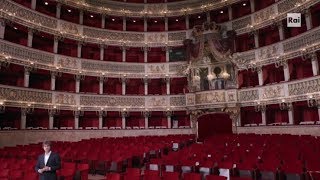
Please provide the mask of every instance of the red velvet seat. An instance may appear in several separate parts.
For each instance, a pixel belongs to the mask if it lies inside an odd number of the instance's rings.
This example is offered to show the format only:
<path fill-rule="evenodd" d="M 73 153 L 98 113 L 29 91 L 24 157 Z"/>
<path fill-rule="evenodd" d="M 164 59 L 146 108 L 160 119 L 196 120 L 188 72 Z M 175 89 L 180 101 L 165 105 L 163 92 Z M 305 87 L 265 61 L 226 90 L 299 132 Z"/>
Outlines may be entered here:
<path fill-rule="evenodd" d="M 163 175 L 163 180 L 179 180 L 179 173 L 177 172 L 164 172 Z"/>
<path fill-rule="evenodd" d="M 201 180 L 201 175 L 197 173 L 186 173 L 182 176 L 185 177 L 182 179 L 187 180 Z"/>
<path fill-rule="evenodd" d="M 89 166 L 88 164 L 78 164 L 77 166 L 77 170 L 80 172 L 81 180 L 88 180 Z"/>
<path fill-rule="evenodd" d="M 106 175 L 106 180 L 120 180 L 121 178 L 120 174 L 114 173 L 110 173 Z"/>
<path fill-rule="evenodd" d="M 226 180 L 227 178 L 223 176 L 211 175 L 207 175 L 206 178 L 206 180 Z"/>

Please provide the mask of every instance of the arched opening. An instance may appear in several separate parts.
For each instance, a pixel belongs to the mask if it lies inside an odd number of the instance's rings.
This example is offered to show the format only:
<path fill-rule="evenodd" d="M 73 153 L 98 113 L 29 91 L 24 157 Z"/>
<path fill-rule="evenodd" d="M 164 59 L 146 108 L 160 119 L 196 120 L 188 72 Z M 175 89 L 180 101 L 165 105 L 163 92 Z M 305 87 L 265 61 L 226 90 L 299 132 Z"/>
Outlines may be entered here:
<path fill-rule="evenodd" d="M 205 139 L 210 136 L 217 134 L 231 134 L 232 132 L 232 121 L 227 113 L 213 113 L 211 114 L 207 114 L 199 117 L 198 120 L 198 138 L 201 140 Z"/>

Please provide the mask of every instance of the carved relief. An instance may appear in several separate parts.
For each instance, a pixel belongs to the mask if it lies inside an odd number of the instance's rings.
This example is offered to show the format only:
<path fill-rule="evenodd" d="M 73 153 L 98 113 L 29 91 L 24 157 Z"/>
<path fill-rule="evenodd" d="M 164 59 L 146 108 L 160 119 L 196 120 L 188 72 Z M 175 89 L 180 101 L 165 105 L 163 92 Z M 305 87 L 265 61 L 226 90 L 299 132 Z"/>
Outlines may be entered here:
<path fill-rule="evenodd" d="M 162 3 L 161 4 L 159 3 L 157 4 L 145 4 L 144 12 L 145 10 L 145 12 L 154 13 L 162 13 L 167 11 L 167 7 L 166 4 Z"/>
<path fill-rule="evenodd" d="M 245 101 L 251 101 L 258 100 L 259 98 L 258 90 L 256 89 L 254 90 L 243 90 L 239 91 L 239 100 L 240 102 Z"/>
<path fill-rule="evenodd" d="M 146 42 L 154 42 L 158 43 L 161 42 L 159 43 L 167 42 L 168 36 L 168 34 L 166 33 L 147 33 L 145 34 Z"/>
<path fill-rule="evenodd" d="M 0 99 L 9 101 L 24 102 L 30 102 L 47 103 L 51 103 L 52 99 L 52 94 L 47 92 L 34 91 L 30 90 L 21 89 L 10 87 L 0 87 Z"/>
<path fill-rule="evenodd" d="M 283 97 L 284 95 L 284 90 L 282 85 L 277 85 L 279 86 L 274 86 L 263 88 L 262 89 L 262 94 L 263 92 L 262 97 L 263 99 L 267 99 L 279 97 Z"/>
<path fill-rule="evenodd" d="M 63 56 L 58 56 L 57 65 L 60 67 L 67 68 L 71 68 L 76 69 L 80 68 L 80 64 L 77 61 L 77 59 Z"/>
<path fill-rule="evenodd" d="M 90 96 L 80 96 L 80 103 L 81 105 L 90 106 L 103 106 L 103 107 L 107 106 L 111 107 L 115 106 L 124 107 L 140 107 L 144 106 L 145 102 L 144 98 L 142 97 L 126 97 L 116 96 L 112 97 Z"/>
<path fill-rule="evenodd" d="M 151 98 L 146 98 L 146 107 L 167 107 L 169 104 L 168 99 L 165 97 L 149 97 Z"/>
<path fill-rule="evenodd" d="M 57 104 L 70 105 L 76 105 L 76 95 L 72 94 L 56 93 L 55 92 L 53 100 L 53 104 Z"/>
<path fill-rule="evenodd" d="M 60 28 L 60 32 L 68 33 L 73 34 L 80 34 L 80 33 L 76 24 L 66 23 L 68 22 L 59 21 Z"/>
<path fill-rule="evenodd" d="M 195 95 L 193 94 L 186 94 L 186 105 L 195 105 Z"/>
<path fill-rule="evenodd" d="M 320 79 L 318 78 L 319 79 L 314 79 L 306 81 L 298 82 L 296 83 L 288 84 L 289 94 L 290 96 L 295 95 L 301 95 L 310 93 L 319 92 L 320 90 Z"/>
<path fill-rule="evenodd" d="M 165 74 L 167 71 L 166 65 L 164 64 L 158 64 L 160 65 L 156 64 L 151 64 L 153 65 L 147 65 L 147 69 L 146 73 L 160 73 Z"/>
<path fill-rule="evenodd" d="M 260 23 L 270 19 L 270 17 L 274 17 L 276 16 L 276 12 L 275 11 L 276 5 L 272 5 L 272 6 L 266 8 L 262 10 L 257 12 L 253 15 L 254 21 L 256 23 Z"/>
<path fill-rule="evenodd" d="M 279 55 L 284 52 L 281 52 L 279 46 L 281 44 L 277 44 L 275 45 L 269 46 L 265 48 L 260 48 L 256 50 L 258 56 L 257 59 L 259 58 L 260 59 L 267 59 L 273 57 L 279 56 Z"/>
<path fill-rule="evenodd" d="M 181 96 L 177 97 L 170 97 L 170 106 L 179 107 L 185 106 L 186 104 L 186 100 L 185 96 Z"/>
<path fill-rule="evenodd" d="M 225 102 L 225 95 L 224 91 L 212 91 L 214 92 L 210 92 L 198 94 L 195 95 L 195 100 L 196 104 L 201 104 L 214 103 Z"/>

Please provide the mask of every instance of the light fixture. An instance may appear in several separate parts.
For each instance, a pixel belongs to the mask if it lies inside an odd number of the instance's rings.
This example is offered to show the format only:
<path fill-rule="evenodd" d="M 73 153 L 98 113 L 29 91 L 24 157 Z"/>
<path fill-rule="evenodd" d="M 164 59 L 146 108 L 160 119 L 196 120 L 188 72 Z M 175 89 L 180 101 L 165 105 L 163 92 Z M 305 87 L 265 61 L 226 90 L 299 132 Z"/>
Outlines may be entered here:
<path fill-rule="evenodd" d="M 241 5 L 246 6 L 246 3 L 244 3 Z"/>
<path fill-rule="evenodd" d="M 264 112 L 266 111 L 266 104 L 258 101 L 258 103 L 257 101 L 255 107 L 254 105 L 255 112 L 261 112 L 259 111 Z"/>
<path fill-rule="evenodd" d="M 279 104 L 280 111 L 281 110 L 287 110 L 291 109 L 292 106 L 291 103 L 285 101 L 287 100 L 284 99 L 283 98 Z"/>
<path fill-rule="evenodd" d="M 207 77 L 209 81 L 210 81 L 216 78 L 215 74 L 208 74 Z"/>
<path fill-rule="evenodd" d="M 180 20 L 176 19 L 175 21 L 178 22 Z"/>
<path fill-rule="evenodd" d="M 199 15 L 198 18 L 199 19 L 202 17 Z"/>
<path fill-rule="evenodd" d="M 222 10 L 221 9 L 220 14 L 223 14 L 225 12 Z"/>
<path fill-rule="evenodd" d="M 4 101 L 0 101 L 0 113 L 3 113 L 5 110 L 5 105 Z"/>
<path fill-rule="evenodd" d="M 19 28 L 15 27 L 13 28 L 16 30 Z"/>
<path fill-rule="evenodd" d="M 136 21 L 137 20 L 133 20 L 134 24 Z"/>
<path fill-rule="evenodd" d="M 112 20 L 113 21 L 115 21 L 114 17 Z"/>
<path fill-rule="evenodd" d="M 230 74 L 226 72 L 223 72 L 221 76 L 222 78 L 227 79 L 230 77 Z"/>
<path fill-rule="evenodd" d="M 92 18 L 95 16 L 91 15 L 89 16 Z"/>
<path fill-rule="evenodd" d="M 153 21 L 156 23 L 157 23 L 157 20 Z"/>
<path fill-rule="evenodd" d="M 44 2 L 45 5 L 48 5 L 48 2 Z"/>

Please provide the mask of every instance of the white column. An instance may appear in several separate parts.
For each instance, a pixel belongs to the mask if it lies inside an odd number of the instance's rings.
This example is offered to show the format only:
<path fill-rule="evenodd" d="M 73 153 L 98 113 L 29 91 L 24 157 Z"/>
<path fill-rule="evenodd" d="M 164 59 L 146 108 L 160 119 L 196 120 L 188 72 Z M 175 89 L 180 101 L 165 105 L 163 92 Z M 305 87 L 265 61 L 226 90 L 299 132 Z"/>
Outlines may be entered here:
<path fill-rule="evenodd" d="M 309 30 L 313 27 L 312 22 L 312 15 L 310 11 L 310 9 L 307 9 L 304 15 L 305 15 L 305 19 L 307 28 L 307 30 Z"/>
<path fill-rule="evenodd" d="M 165 17 L 165 31 L 168 31 L 168 17 Z"/>
<path fill-rule="evenodd" d="M 262 67 L 258 67 L 258 78 L 259 86 L 262 86 L 263 84 L 263 78 Z"/>
<path fill-rule="evenodd" d="M 170 61 L 169 50 L 170 52 L 169 48 L 166 48 L 166 62 L 169 62 Z"/>
<path fill-rule="evenodd" d="M 170 95 L 170 79 L 168 76 L 166 79 L 166 91 L 167 95 Z"/>
<path fill-rule="evenodd" d="M 35 10 L 36 8 L 36 0 L 31 0 L 31 9 Z"/>
<path fill-rule="evenodd" d="M 255 48 L 259 48 L 259 35 L 258 31 L 254 31 L 253 34 L 254 32 L 254 36 Z"/>
<path fill-rule="evenodd" d="M 4 19 L 0 19 L 0 39 L 4 39 L 4 36 L 6 24 Z"/>
<path fill-rule="evenodd" d="M 122 53 L 122 61 L 125 62 L 126 62 L 126 50 L 123 46 Z"/>
<path fill-rule="evenodd" d="M 101 17 L 101 28 L 103 28 L 104 30 L 105 26 L 105 19 L 106 15 L 104 14 L 102 14 Z"/>
<path fill-rule="evenodd" d="M 55 90 L 56 74 L 57 73 L 53 72 L 51 74 L 51 90 Z"/>
<path fill-rule="evenodd" d="M 266 113 L 263 109 L 263 111 L 261 111 L 262 123 L 262 125 L 266 125 Z"/>
<path fill-rule="evenodd" d="M 53 51 L 53 52 L 57 54 L 58 53 L 58 49 L 59 39 L 58 41 L 59 38 L 55 36 L 54 38 Z"/>
<path fill-rule="evenodd" d="M 33 35 L 33 30 L 32 29 L 28 29 L 28 38 L 27 45 L 28 47 L 32 47 Z"/>
<path fill-rule="evenodd" d="M 146 63 L 148 59 L 148 51 L 146 47 L 144 50 L 144 62 Z"/>
<path fill-rule="evenodd" d="M 283 65 L 284 76 L 284 80 L 287 81 L 291 80 L 290 79 L 289 67 L 286 61 Z"/>
<path fill-rule="evenodd" d="M 20 129 L 26 129 L 26 114 L 25 110 L 21 109 L 21 118 L 20 125 Z"/>
<path fill-rule="evenodd" d="M 148 129 L 148 117 L 145 117 L 144 121 L 145 119 L 145 129 Z"/>
<path fill-rule="evenodd" d="M 123 31 L 126 31 L 126 17 L 123 17 Z"/>
<path fill-rule="evenodd" d="M 60 19 L 61 15 L 61 5 L 59 2 L 56 7 L 56 18 Z"/>
<path fill-rule="evenodd" d="M 187 29 L 191 28 L 188 26 L 190 26 L 189 23 L 189 15 L 186 15 L 186 20 L 185 18 L 186 24 L 186 29 Z"/>
<path fill-rule="evenodd" d="M 49 129 L 53 129 L 54 120 L 54 116 L 51 114 L 49 114 Z"/>
<path fill-rule="evenodd" d="M 284 31 L 282 22 L 279 22 L 278 25 L 279 35 L 280 41 L 284 40 Z"/>
<path fill-rule="evenodd" d="M 77 51 L 77 57 L 80 58 L 81 58 L 82 44 L 81 42 L 78 42 Z"/>
<path fill-rule="evenodd" d="M 172 128 L 171 123 L 171 116 L 167 116 L 168 128 Z"/>
<path fill-rule="evenodd" d="M 144 80 L 144 94 L 147 95 L 148 95 L 148 80 L 146 77 Z"/>
<path fill-rule="evenodd" d="M 105 46 L 104 45 L 100 45 L 100 60 L 104 60 L 104 50 Z"/>
<path fill-rule="evenodd" d="M 144 17 L 144 32 L 147 32 L 147 19 L 148 18 Z"/>
<path fill-rule="evenodd" d="M 122 116 L 122 129 L 125 129 L 126 127 L 126 120 L 125 116 Z"/>
<path fill-rule="evenodd" d="M 122 95 L 125 95 L 126 93 L 126 78 L 122 78 Z"/>
<path fill-rule="evenodd" d="M 75 116 L 74 119 L 75 120 L 74 125 L 74 129 L 79 129 L 79 116 Z"/>
<path fill-rule="evenodd" d="M 24 71 L 25 69 L 24 74 L 24 87 L 29 87 L 29 80 L 30 74 L 30 70 L 27 66 L 26 68 L 25 66 Z"/>
<path fill-rule="evenodd" d="M 99 119 L 98 122 L 99 120 L 98 124 L 98 128 L 101 129 L 103 128 L 103 117 L 100 113 L 99 115 Z"/>
<path fill-rule="evenodd" d="M 292 125 L 294 124 L 294 117 L 293 110 L 294 109 L 290 108 L 288 110 L 289 124 Z"/>
<path fill-rule="evenodd" d="M 83 24 L 83 19 L 84 11 L 82 10 L 80 10 L 79 15 L 79 24 L 83 25 L 81 24 Z"/>
<path fill-rule="evenodd" d="M 233 19 L 232 8 L 231 6 L 228 6 L 228 14 L 229 20 L 232 20 Z"/>
<path fill-rule="evenodd" d="M 255 12 L 255 0 L 250 0 L 250 3 L 251 13 Z"/>
<path fill-rule="evenodd" d="M 99 77 L 99 94 L 103 94 L 103 90 L 104 82 L 103 84 L 104 80 L 104 77 Z"/>
<path fill-rule="evenodd" d="M 315 53 L 314 52 L 311 56 L 312 67 L 313 75 L 315 76 L 319 75 L 319 65 L 317 57 L 317 54 Z"/>
<path fill-rule="evenodd" d="M 319 122 L 320 120 L 320 106 L 318 106 L 318 110 Z"/>
<path fill-rule="evenodd" d="M 76 85 L 75 83 L 76 89 L 76 93 L 79 93 L 80 91 L 80 82 L 81 78 L 80 75 L 75 75 Z"/>

